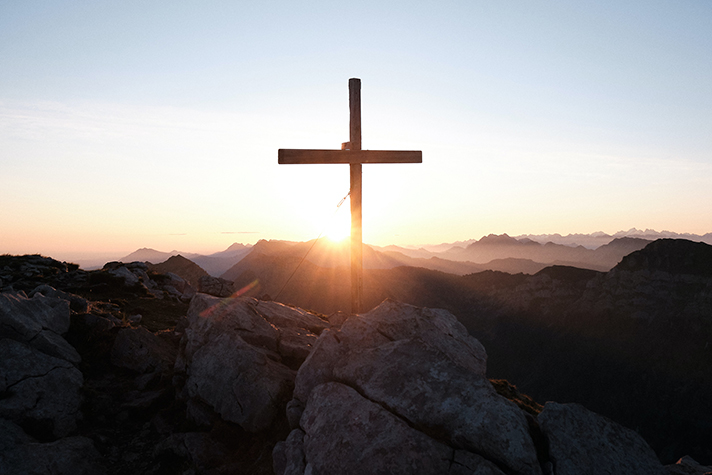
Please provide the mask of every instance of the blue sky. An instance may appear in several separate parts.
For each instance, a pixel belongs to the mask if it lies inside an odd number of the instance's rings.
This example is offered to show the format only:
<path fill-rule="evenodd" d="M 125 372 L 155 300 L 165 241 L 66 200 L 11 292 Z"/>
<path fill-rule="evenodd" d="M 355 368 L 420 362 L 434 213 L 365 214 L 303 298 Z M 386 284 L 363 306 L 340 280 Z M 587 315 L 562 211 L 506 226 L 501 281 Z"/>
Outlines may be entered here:
<path fill-rule="evenodd" d="M 592 2 L 268 2 L 11 2 L 0 6 L 0 252 L 35 252 L 69 258 L 90 253 L 128 253 L 139 247 L 208 252 L 259 239 L 311 240 L 323 230 L 348 188 L 348 167 L 337 165 L 277 165 L 278 148 L 337 148 L 348 139 L 348 78 L 362 78 L 363 148 L 423 150 L 423 165 L 364 165 L 364 241 L 378 245 L 450 242 L 490 234 L 614 232 L 633 227 L 703 234 L 712 229 L 712 4 L 706 1 Z M 348 207 L 342 207 L 335 221 L 346 226 Z"/>

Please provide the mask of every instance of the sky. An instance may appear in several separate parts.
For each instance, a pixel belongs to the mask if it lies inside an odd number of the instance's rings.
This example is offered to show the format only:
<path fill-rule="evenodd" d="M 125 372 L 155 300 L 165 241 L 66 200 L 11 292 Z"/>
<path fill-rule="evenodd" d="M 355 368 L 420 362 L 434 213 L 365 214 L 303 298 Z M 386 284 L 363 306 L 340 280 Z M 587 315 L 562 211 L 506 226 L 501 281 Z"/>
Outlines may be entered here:
<path fill-rule="evenodd" d="M 304 241 L 349 227 L 349 204 L 336 208 L 349 189 L 348 165 L 277 165 L 279 148 L 338 148 L 348 140 L 348 78 L 361 78 L 363 149 L 423 150 L 423 164 L 375 164 L 363 166 L 363 234 L 365 243 L 409 245 L 476 239 L 488 234 L 613 233 L 634 227 L 702 234 L 712 230 L 712 1 L 621 1 L 258 1 L 6 1 L 0 2 L 0 253 L 37 253 L 74 261 L 100 255 L 121 257 L 141 247 L 202 253 L 222 251 L 234 242 L 253 243 L 263 238 Z"/>

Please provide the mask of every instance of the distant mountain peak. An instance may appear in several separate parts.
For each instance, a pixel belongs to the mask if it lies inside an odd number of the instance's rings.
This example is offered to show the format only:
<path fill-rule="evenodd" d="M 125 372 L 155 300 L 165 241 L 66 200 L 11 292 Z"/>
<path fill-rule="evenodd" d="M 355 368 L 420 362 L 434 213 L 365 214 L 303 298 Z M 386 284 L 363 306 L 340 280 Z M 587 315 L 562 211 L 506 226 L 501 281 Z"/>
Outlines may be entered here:
<path fill-rule="evenodd" d="M 505 233 L 501 235 L 491 234 L 483 237 L 478 241 L 469 246 L 480 245 L 501 245 L 505 244 L 509 245 L 516 244 L 521 244 L 517 239 L 511 237 Z"/>
<path fill-rule="evenodd" d="M 684 239 L 660 239 L 650 243 L 644 248 L 625 256 L 614 269 L 632 271 L 642 270 L 661 271 L 676 274 L 681 274 L 705 276 L 712 276 L 712 246 L 708 244 Z"/>
<path fill-rule="evenodd" d="M 240 243 L 235 242 L 226 249 L 226 251 L 231 251 L 242 250 L 247 248 L 251 246 Z"/>

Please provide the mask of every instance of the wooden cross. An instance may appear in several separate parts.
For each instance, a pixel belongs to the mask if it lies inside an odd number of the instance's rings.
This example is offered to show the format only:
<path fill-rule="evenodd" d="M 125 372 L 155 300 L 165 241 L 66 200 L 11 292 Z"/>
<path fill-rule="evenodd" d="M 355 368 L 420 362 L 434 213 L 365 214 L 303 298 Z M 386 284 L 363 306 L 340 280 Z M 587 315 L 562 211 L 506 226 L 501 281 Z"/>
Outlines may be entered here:
<path fill-rule="evenodd" d="M 361 150 L 361 102 L 360 97 L 361 81 L 357 78 L 350 78 L 349 83 L 350 130 L 350 141 L 342 144 L 341 150 L 278 149 L 278 164 L 333 164 L 337 163 L 350 165 L 351 239 L 351 299 L 352 313 L 360 313 L 362 309 L 363 278 L 362 261 L 362 163 L 422 163 L 422 151 L 395 151 Z"/>

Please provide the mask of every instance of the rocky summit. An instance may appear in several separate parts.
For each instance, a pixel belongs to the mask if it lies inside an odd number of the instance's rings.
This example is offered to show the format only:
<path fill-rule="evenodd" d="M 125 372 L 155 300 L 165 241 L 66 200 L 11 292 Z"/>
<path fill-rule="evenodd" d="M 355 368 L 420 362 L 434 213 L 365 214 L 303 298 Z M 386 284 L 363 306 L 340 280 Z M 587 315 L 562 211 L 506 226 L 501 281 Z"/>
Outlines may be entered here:
<path fill-rule="evenodd" d="M 668 467 L 662 466 L 646 442 L 636 433 L 579 405 L 548 402 L 542 408 L 507 382 L 487 379 L 487 351 L 451 313 L 387 300 L 366 314 L 327 316 L 273 302 L 251 298 L 221 297 L 199 292 L 177 275 L 161 274 L 142 263 L 113 263 L 91 273 L 41 256 L 0 257 L 0 473 L 5 474 L 371 474 L 636 474 L 705 473 L 712 470 L 688 458 Z"/>

